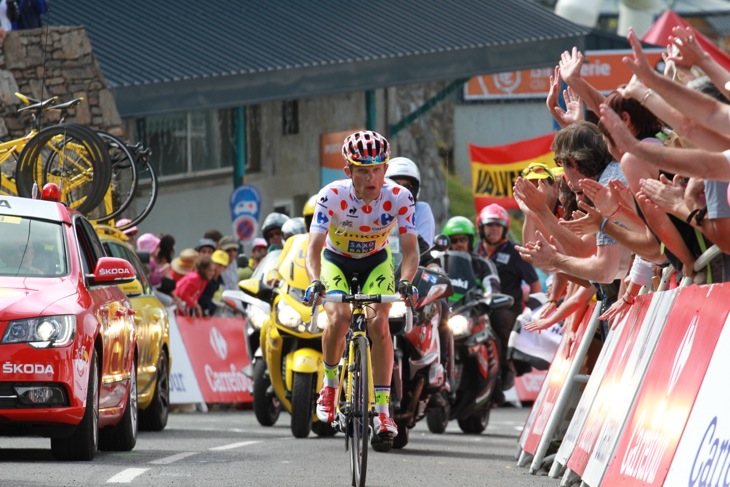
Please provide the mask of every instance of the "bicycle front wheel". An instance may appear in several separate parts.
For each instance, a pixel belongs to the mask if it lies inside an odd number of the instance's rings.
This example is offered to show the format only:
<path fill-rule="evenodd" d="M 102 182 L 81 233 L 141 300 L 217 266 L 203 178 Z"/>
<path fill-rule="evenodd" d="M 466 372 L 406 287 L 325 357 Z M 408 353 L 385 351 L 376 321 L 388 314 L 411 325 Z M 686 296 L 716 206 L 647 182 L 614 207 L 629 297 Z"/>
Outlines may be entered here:
<path fill-rule="evenodd" d="M 367 338 L 363 336 L 358 336 L 353 339 L 354 359 L 352 366 L 351 379 L 349 385 L 352 403 L 351 427 L 348 436 L 352 477 L 352 485 L 356 487 L 365 487 L 369 438 L 370 410 L 368 373 L 369 367 L 367 349 L 368 345 Z"/>
<path fill-rule="evenodd" d="M 61 191 L 61 201 L 85 214 L 90 212 L 101 203 L 109 186 L 111 176 L 108 150 L 105 144 L 95 132 L 89 128 L 78 124 L 62 124 L 45 128 L 27 143 L 19 157 L 16 179 L 19 197 L 31 197 L 33 184 L 37 182 L 39 189 L 49 182 L 59 184 Z"/>

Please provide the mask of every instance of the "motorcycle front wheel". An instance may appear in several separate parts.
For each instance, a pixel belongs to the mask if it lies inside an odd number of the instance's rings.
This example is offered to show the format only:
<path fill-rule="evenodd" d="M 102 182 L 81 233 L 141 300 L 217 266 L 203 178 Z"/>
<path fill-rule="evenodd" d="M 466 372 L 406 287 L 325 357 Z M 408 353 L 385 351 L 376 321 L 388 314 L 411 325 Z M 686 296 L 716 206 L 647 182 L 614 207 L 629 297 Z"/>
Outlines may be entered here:
<path fill-rule="evenodd" d="M 482 411 L 474 414 L 462 419 L 458 419 L 459 428 L 466 434 L 481 434 L 487 427 L 489 420 L 491 408 L 487 407 Z"/>
<path fill-rule="evenodd" d="M 266 363 L 262 360 L 257 360 L 254 366 L 253 408 L 257 421 L 263 426 L 273 426 L 279 418 L 281 408 L 281 404 L 275 394 L 269 392 L 271 384 L 267 371 Z"/>
<path fill-rule="evenodd" d="M 291 428 L 292 433 L 295 438 L 307 438 L 311 430 L 313 409 L 315 380 L 316 376 L 310 373 L 304 373 L 294 372 L 293 377 L 292 395 Z"/>
<path fill-rule="evenodd" d="M 429 431 L 435 434 L 442 434 L 446 431 L 449 421 L 450 411 L 450 407 L 448 403 L 448 399 L 446 398 L 447 403 L 444 407 L 432 408 L 427 412 L 427 416 L 426 418 Z"/>

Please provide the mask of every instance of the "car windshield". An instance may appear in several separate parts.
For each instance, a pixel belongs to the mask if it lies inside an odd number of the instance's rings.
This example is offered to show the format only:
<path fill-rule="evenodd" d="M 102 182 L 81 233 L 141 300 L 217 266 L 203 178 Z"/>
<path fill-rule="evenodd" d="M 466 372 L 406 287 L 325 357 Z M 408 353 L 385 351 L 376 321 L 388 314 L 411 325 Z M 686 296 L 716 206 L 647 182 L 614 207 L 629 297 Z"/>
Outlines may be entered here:
<path fill-rule="evenodd" d="M 59 277 L 67 274 L 67 261 L 61 224 L 22 217 L 5 215 L 0 215 L 0 276 Z"/>

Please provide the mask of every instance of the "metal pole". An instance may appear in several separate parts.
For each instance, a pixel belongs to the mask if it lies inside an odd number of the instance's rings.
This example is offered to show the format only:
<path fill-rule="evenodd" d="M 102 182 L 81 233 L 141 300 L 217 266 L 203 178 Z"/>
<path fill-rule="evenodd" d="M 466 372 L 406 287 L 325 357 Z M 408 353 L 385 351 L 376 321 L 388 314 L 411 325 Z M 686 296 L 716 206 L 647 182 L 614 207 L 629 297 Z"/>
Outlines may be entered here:
<path fill-rule="evenodd" d="M 544 430 L 534 456 L 530 469 L 530 474 L 535 474 L 540 468 L 543 460 L 550 444 L 555 430 L 561 422 L 563 418 L 563 414 L 576 382 L 576 378 L 587 352 L 599 322 L 598 317 L 600 314 L 601 306 L 596 304 L 589 323 L 581 341 L 577 352 L 570 366 L 565 382 L 558 395 L 556 403 Z"/>

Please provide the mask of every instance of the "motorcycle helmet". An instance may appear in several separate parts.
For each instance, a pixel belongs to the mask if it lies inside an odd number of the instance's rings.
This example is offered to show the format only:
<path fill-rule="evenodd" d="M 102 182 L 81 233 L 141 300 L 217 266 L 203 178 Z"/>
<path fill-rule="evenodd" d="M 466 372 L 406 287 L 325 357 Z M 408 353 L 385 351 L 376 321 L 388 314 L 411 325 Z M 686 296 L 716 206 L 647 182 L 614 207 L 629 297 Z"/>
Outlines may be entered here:
<path fill-rule="evenodd" d="M 494 203 L 487 206 L 481 210 L 477 218 L 477 222 L 481 238 L 484 238 L 483 226 L 494 223 L 496 223 L 504 227 L 502 239 L 506 238 L 507 233 L 510 227 L 510 220 L 509 213 L 500 205 Z"/>
<path fill-rule="evenodd" d="M 277 229 L 281 230 L 283 224 L 290 218 L 286 215 L 281 213 L 273 212 L 265 217 L 262 227 L 262 235 L 266 240 L 269 244 L 270 238 L 269 233 L 273 230 Z"/>
<path fill-rule="evenodd" d="M 476 232 L 475 226 L 468 218 L 461 216 L 456 216 L 449 219 L 444 226 L 441 233 L 451 237 L 457 235 L 467 235 L 469 238 L 469 251 L 473 249 Z"/>
<path fill-rule="evenodd" d="M 303 211 L 303 216 L 305 224 L 306 230 L 308 231 L 311 225 L 315 211 L 317 200 L 318 194 L 315 194 L 308 199 L 304 206 Z"/>
<path fill-rule="evenodd" d="M 303 217 L 297 217 L 288 219 L 282 226 L 281 229 L 284 241 L 293 235 L 306 233 L 305 222 Z"/>
<path fill-rule="evenodd" d="M 374 131 L 365 130 L 356 132 L 348 136 L 345 140 L 342 147 L 342 155 L 348 165 L 353 164 L 358 166 L 369 165 L 381 165 L 387 163 L 390 157 L 390 145 L 386 138 Z"/>
<path fill-rule="evenodd" d="M 417 199 L 419 193 L 421 180 L 419 169 L 413 161 L 404 157 L 397 157 L 390 160 L 388 164 L 388 168 L 385 174 L 385 178 L 396 179 L 405 179 L 409 181 L 413 188 L 411 192 L 414 198 Z"/>

